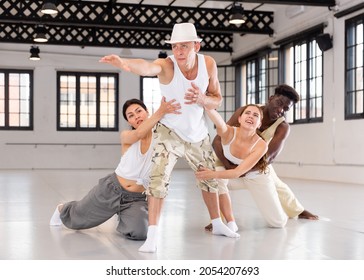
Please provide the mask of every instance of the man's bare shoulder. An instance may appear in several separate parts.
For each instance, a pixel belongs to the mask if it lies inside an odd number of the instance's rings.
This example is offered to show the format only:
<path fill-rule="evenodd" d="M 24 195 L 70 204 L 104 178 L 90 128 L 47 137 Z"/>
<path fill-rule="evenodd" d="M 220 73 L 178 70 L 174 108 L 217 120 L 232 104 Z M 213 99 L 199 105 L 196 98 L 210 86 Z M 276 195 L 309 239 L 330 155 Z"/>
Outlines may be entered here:
<path fill-rule="evenodd" d="M 153 61 L 153 63 L 160 65 L 162 67 L 173 67 L 173 62 L 171 58 L 169 57 L 165 58 L 159 58 Z"/>
<path fill-rule="evenodd" d="M 203 55 L 207 66 L 215 66 L 216 64 L 216 62 L 214 58 L 208 55 Z"/>
<path fill-rule="evenodd" d="M 174 64 L 172 60 L 168 57 L 169 58 L 161 59 L 157 59 L 153 62 L 156 64 L 161 65 L 159 66 L 163 69 L 162 70 L 158 76 L 159 80 L 161 84 L 167 84 L 172 80 L 174 73 Z"/>
<path fill-rule="evenodd" d="M 279 135 L 284 138 L 286 138 L 289 134 L 290 130 L 290 126 L 288 122 L 285 120 L 283 120 L 278 126 L 276 130 L 275 135 Z"/>

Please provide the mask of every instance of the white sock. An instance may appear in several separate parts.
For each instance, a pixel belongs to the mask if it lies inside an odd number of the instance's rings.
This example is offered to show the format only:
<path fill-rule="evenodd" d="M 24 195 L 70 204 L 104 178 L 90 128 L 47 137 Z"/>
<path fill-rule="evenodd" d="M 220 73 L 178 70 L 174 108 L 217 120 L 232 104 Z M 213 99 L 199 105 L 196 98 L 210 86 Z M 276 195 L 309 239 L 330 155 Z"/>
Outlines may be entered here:
<path fill-rule="evenodd" d="M 212 234 L 217 235 L 222 235 L 233 238 L 239 238 L 240 236 L 238 233 L 234 232 L 227 227 L 222 221 L 221 218 L 217 218 L 212 220 L 213 229 Z"/>
<path fill-rule="evenodd" d="M 157 248 L 158 234 L 158 226 L 156 225 L 151 225 L 148 227 L 147 238 L 143 245 L 139 248 L 139 252 L 152 253 L 156 252 Z"/>
<path fill-rule="evenodd" d="M 50 220 L 50 225 L 53 226 L 59 226 L 63 224 L 60 218 L 60 214 L 59 207 L 61 205 L 57 205 L 57 206 Z"/>
<path fill-rule="evenodd" d="M 231 221 L 227 223 L 227 226 L 231 231 L 236 232 L 238 231 L 238 227 L 235 221 Z"/>

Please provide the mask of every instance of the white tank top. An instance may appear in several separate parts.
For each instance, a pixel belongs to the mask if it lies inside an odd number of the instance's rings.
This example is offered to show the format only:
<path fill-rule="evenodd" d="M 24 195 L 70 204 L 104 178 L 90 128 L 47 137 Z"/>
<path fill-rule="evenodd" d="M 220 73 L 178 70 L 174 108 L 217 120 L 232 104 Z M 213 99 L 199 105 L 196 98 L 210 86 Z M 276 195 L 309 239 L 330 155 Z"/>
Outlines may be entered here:
<path fill-rule="evenodd" d="M 203 107 L 196 104 L 189 105 L 185 103 L 184 97 L 187 90 L 192 87 L 190 82 L 194 82 L 199 88 L 202 93 L 205 93 L 208 87 L 209 79 L 204 56 L 197 53 L 198 61 L 198 72 L 195 80 L 190 80 L 186 79 L 179 68 L 177 63 L 173 55 L 168 57 L 174 62 L 174 75 L 172 80 L 168 85 L 160 84 L 161 91 L 161 95 L 165 97 L 167 101 L 174 99 L 181 104 L 181 114 L 167 114 L 159 121 L 175 132 L 186 142 L 194 143 L 202 141 L 208 134 L 208 130 Z"/>
<path fill-rule="evenodd" d="M 154 144 L 154 138 L 152 135 L 152 140 L 149 148 L 146 153 L 142 154 L 141 149 L 141 142 L 140 140 L 131 145 L 127 150 L 122 156 L 118 165 L 115 171 L 117 175 L 126 179 L 134 180 L 146 187 L 149 185 L 149 178 L 152 162 L 152 155 Z"/>
<path fill-rule="evenodd" d="M 270 142 L 274 135 L 277 128 L 285 119 L 283 116 L 279 118 L 272 124 L 272 125 L 263 131 L 261 133 L 261 137 L 268 143 Z"/>
<path fill-rule="evenodd" d="M 238 158 L 231 154 L 230 148 L 231 144 L 235 139 L 236 135 L 237 127 L 233 127 L 234 129 L 234 134 L 232 139 L 229 143 L 225 144 L 222 144 L 223 152 L 224 156 L 231 162 L 237 165 L 238 165 L 245 160 L 244 159 Z M 253 145 L 251 149 L 251 151 L 260 140 L 260 138 L 258 138 L 258 139 Z"/>

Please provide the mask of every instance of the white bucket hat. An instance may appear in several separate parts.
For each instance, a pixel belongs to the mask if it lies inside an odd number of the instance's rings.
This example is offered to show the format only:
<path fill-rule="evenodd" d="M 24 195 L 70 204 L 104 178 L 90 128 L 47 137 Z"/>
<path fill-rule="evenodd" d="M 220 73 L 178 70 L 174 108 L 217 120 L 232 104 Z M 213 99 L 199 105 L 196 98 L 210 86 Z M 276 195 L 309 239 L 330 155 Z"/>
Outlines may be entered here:
<path fill-rule="evenodd" d="M 197 36 L 197 33 L 195 27 L 192 23 L 178 23 L 180 24 L 175 24 L 172 31 L 171 39 L 169 40 L 165 40 L 165 43 L 172 44 L 183 42 L 189 42 L 193 41 L 196 42 L 200 42 L 203 40 Z"/>

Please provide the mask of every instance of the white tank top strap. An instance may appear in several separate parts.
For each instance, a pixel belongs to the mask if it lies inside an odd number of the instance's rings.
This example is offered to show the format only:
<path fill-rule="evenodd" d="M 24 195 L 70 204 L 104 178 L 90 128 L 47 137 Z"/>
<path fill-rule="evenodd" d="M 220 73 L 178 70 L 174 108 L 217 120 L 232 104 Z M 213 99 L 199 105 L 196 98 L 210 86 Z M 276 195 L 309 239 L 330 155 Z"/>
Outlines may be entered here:
<path fill-rule="evenodd" d="M 262 138 L 258 136 L 258 138 L 256 142 L 255 142 L 251 148 L 251 152 L 253 150 L 257 143 L 261 140 L 264 140 Z"/>

